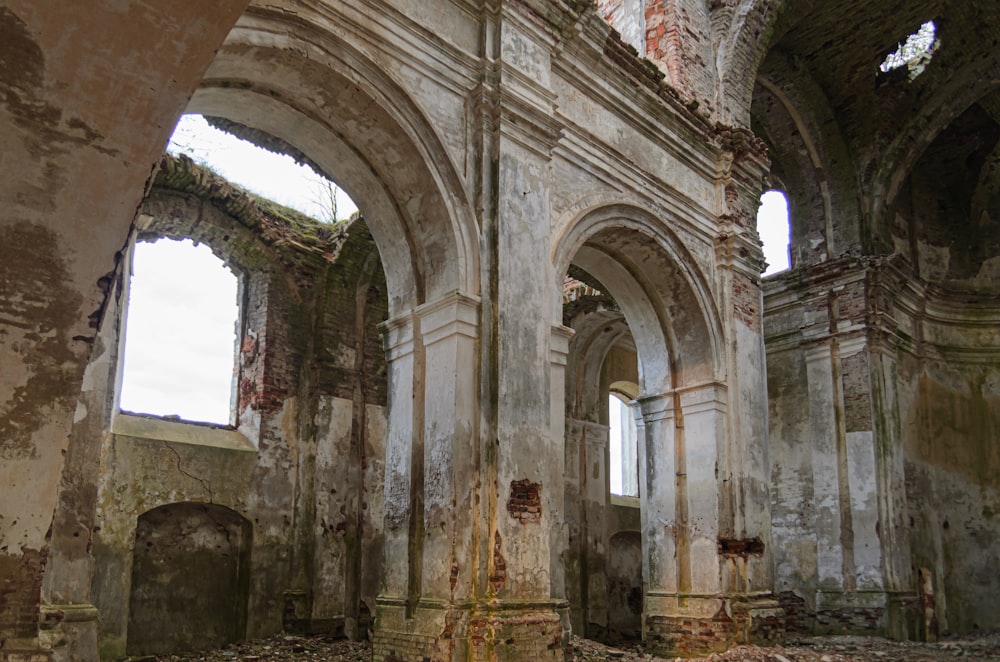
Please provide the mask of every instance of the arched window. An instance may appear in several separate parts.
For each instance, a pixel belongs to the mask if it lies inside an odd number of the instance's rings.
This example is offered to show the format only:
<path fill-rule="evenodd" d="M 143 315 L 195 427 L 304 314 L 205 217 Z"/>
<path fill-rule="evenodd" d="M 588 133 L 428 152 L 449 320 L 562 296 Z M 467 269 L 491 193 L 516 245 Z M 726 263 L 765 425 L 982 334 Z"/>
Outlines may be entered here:
<path fill-rule="evenodd" d="M 239 281 L 230 269 L 204 245 L 196 245 L 190 240 L 180 241 L 161 239 L 153 243 L 141 242 L 135 244 L 124 335 L 123 375 L 119 406 L 122 411 L 163 416 L 176 416 L 184 420 L 224 424 L 234 424 L 233 401 L 237 335 L 240 316 L 238 301 Z"/>
<path fill-rule="evenodd" d="M 630 403 L 612 391 L 609 395 L 610 467 L 609 475 L 611 494 L 620 496 L 639 497 L 637 433 L 635 419 Z"/>
<path fill-rule="evenodd" d="M 763 252 L 767 266 L 762 275 L 766 276 L 790 269 L 790 241 L 791 231 L 787 199 L 784 193 L 778 190 L 769 190 L 762 195 L 757 217 L 757 231 L 763 245 Z"/>

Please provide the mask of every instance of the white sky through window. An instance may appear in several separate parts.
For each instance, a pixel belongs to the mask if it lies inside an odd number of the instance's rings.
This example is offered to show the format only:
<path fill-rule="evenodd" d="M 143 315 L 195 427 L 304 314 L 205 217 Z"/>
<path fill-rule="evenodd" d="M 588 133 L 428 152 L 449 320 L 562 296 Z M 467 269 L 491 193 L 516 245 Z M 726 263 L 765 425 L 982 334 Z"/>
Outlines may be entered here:
<path fill-rule="evenodd" d="M 757 217 L 757 230 L 763 245 L 763 252 L 768 267 L 762 274 L 766 276 L 790 269 L 789 249 L 790 230 L 788 206 L 786 197 L 781 191 L 774 190 L 766 192 L 762 195 Z"/>
<path fill-rule="evenodd" d="M 128 307 L 120 408 L 125 411 L 163 416 L 177 415 L 185 420 L 229 424 L 231 419 L 236 333 L 239 316 L 237 278 L 206 245 L 194 246 L 193 242 L 162 239 L 154 243 L 136 243 Z"/>
<path fill-rule="evenodd" d="M 154 243 L 138 243 L 135 248 L 120 400 L 121 410 L 162 416 L 177 415 L 186 420 L 228 424 L 231 419 L 238 311 L 236 278 L 205 245 L 195 247 L 191 241 L 160 240 Z M 333 221 L 330 187 L 336 192 L 336 219 L 346 219 L 358 209 L 347 194 L 306 166 L 299 165 L 290 156 L 274 153 L 210 126 L 201 115 L 185 115 L 180 119 L 168 146 L 170 154 L 182 153 L 245 189 L 322 221 Z"/>

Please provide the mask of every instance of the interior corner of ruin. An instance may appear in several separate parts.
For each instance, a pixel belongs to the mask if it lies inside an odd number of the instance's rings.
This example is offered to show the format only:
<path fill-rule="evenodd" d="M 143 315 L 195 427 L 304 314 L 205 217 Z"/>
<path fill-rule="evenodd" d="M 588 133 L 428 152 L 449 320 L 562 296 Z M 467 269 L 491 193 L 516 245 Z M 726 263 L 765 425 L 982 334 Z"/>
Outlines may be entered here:
<path fill-rule="evenodd" d="M 354 642 L 372 662 L 580 661 L 574 642 L 632 643 L 650 656 L 683 658 L 778 646 L 801 637 L 876 637 L 915 644 L 1000 629 L 1000 4 L 968 1 L 592 0 L 177 0 L 168 2 L 4 0 L 0 5 L 0 416 L 0 662 L 150 660 L 280 636 Z M 320 181 L 321 214 L 306 212 L 169 143 L 182 118 L 197 117 L 207 129 L 292 163 Z M 216 412 L 134 404 L 140 390 L 206 403 L 201 386 L 220 397 Z M 146 247 L 163 244 L 179 252 L 140 290 Z M 222 298 L 195 310 L 193 299 L 213 291 L 195 259 L 221 273 Z M 148 329 L 149 370 L 135 377 L 129 366 L 141 328 Z M 222 345 L 207 346 L 211 321 L 223 327 Z M 212 386 L 184 361 L 219 373 Z M 198 354 L 174 342 L 188 330 Z M 170 300 L 152 296 L 186 279 Z M 146 309 L 162 313 L 164 322 L 142 322 Z"/>

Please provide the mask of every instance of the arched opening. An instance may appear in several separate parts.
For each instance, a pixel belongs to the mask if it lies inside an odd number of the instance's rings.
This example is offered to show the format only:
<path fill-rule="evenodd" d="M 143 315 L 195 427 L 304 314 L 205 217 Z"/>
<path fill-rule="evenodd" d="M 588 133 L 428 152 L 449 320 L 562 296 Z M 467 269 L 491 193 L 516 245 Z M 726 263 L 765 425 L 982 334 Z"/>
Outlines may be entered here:
<path fill-rule="evenodd" d="M 279 11 L 262 10 L 245 26 L 231 34 L 189 103 L 188 112 L 223 120 L 233 131 L 269 139 L 269 147 L 307 159 L 308 164 L 339 185 L 356 204 L 368 223 L 386 270 L 391 315 L 399 314 L 453 292 L 479 293 L 478 228 L 462 183 L 437 135 L 406 93 L 368 59 L 334 34 L 323 32 L 303 33 L 286 25 L 289 16 Z M 268 67 L 253 66 L 266 60 Z"/>
<path fill-rule="evenodd" d="M 773 189 L 762 194 L 760 207 L 757 214 L 757 232 L 762 244 L 765 261 L 767 266 L 762 275 L 767 276 L 788 270 L 791 266 L 790 252 L 791 240 L 791 227 L 787 197 L 782 191 Z"/>
<path fill-rule="evenodd" d="M 135 532 L 129 605 L 127 653 L 132 656 L 153 655 L 221 646 L 244 638 L 246 629 L 252 530 L 250 522 L 236 512 L 222 506 L 202 503 L 177 503 L 158 507 L 139 516 Z"/>
<path fill-rule="evenodd" d="M 181 117 L 168 144 L 168 153 L 190 157 L 196 162 L 206 166 L 227 180 L 273 202 L 289 207 L 322 222 L 331 224 L 350 218 L 357 210 L 357 206 L 342 188 L 312 165 L 307 156 L 288 146 L 277 144 L 274 138 L 235 125 L 220 118 L 207 118 L 201 115 L 188 113 Z M 229 132 L 231 128 L 261 142 L 256 143 Z"/>
<path fill-rule="evenodd" d="M 384 438 L 380 463 L 368 462 L 370 469 L 384 468 L 384 488 L 366 511 L 343 512 L 363 503 L 366 480 L 355 474 L 346 490 L 317 472 L 314 485 L 331 495 L 318 500 L 314 530 L 300 534 L 299 551 L 315 541 L 315 558 L 302 551 L 302 564 L 327 575 L 310 585 L 298 578 L 294 591 L 286 591 L 286 612 L 297 625 L 334 606 L 326 587 L 342 575 L 348 599 L 345 633 L 361 626 L 365 608 L 375 612 L 375 596 L 364 595 L 365 564 L 379 564 L 377 588 L 381 614 L 374 636 L 378 646 L 394 651 L 416 635 L 393 629 L 416 610 L 445 596 L 457 602 L 475 599 L 472 567 L 440 564 L 454 540 L 471 538 L 469 531 L 478 525 L 469 490 L 458 484 L 476 460 L 471 453 L 460 453 L 458 439 L 471 443 L 474 429 L 465 423 L 478 418 L 476 399 L 467 396 L 478 392 L 475 345 L 478 330 L 479 232 L 466 187 L 434 126 L 381 64 L 372 61 L 342 35 L 317 29 L 301 30 L 304 15 L 293 16 L 278 9 L 253 10 L 228 38 L 187 110 L 220 119 L 238 133 L 301 157 L 342 187 L 357 204 L 378 251 L 360 262 L 383 266 L 388 302 L 382 349 L 386 358 L 387 418 L 378 430 Z M 359 352 L 336 355 L 338 374 L 358 375 L 352 397 L 357 405 L 347 426 L 352 468 L 367 431 L 363 394 L 367 386 Z M 373 554 L 356 536 L 366 517 L 379 522 L 379 549 Z M 332 453 L 317 460 L 340 468 L 342 456 Z M 359 287 L 353 305 L 363 306 L 367 291 Z M 441 521 L 421 528 L 429 512 Z M 408 654 L 429 642 L 414 642 L 406 648 Z M 423 465 L 424 454 L 442 460 Z M 321 399 L 319 417 L 328 414 Z"/>
<path fill-rule="evenodd" d="M 567 584 L 574 627 L 589 637 L 610 639 L 670 627 L 685 609 L 678 610 L 676 596 L 687 593 L 699 611 L 721 608 L 703 596 L 722 592 L 717 544 L 718 531 L 726 525 L 722 504 L 728 497 L 717 468 L 725 448 L 725 401 L 716 365 L 718 329 L 695 263 L 659 220 L 638 209 L 623 206 L 602 209 L 584 216 L 566 232 L 555 256 L 556 267 L 590 287 L 587 295 L 565 303 L 561 323 L 574 329 L 567 366 L 567 517 L 570 523 L 569 555 L 580 558 L 579 568 L 568 566 Z M 611 428 L 617 424 L 609 409 L 636 411 L 637 501 L 631 508 L 614 494 L 611 477 L 619 468 L 611 456 Z M 638 580 L 635 565 L 642 569 Z"/>
<path fill-rule="evenodd" d="M 125 326 L 123 372 L 119 406 L 123 411 L 161 416 L 175 416 L 185 420 L 229 425 L 234 423 L 233 397 L 237 339 L 240 320 L 239 279 L 205 244 L 196 245 L 189 239 L 182 241 L 162 239 L 155 242 L 138 242 L 134 247 Z"/>

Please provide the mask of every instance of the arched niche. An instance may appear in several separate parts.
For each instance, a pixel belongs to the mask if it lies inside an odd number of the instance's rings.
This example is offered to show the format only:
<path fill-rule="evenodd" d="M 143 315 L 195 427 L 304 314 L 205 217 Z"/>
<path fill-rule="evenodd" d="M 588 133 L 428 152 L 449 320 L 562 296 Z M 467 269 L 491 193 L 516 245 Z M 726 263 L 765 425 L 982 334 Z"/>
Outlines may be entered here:
<path fill-rule="evenodd" d="M 213 504 L 185 502 L 164 505 L 139 515 L 136 527 L 129 604 L 127 654 L 131 656 L 154 655 L 222 646 L 245 638 L 249 591 L 252 526 L 248 520 L 231 509 Z"/>
<path fill-rule="evenodd" d="M 219 117 L 273 136 L 303 154 L 348 193 L 367 220 L 385 266 L 392 316 L 453 291 L 479 292 L 478 228 L 459 178 L 444 147 L 427 120 L 405 91 L 380 68 L 332 33 L 298 24 L 292 29 L 283 13 L 256 10 L 245 15 L 227 40 L 189 104 L 188 111 Z"/>

